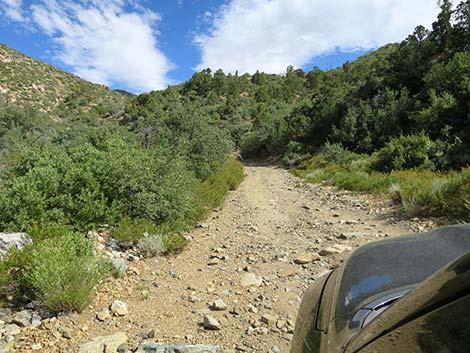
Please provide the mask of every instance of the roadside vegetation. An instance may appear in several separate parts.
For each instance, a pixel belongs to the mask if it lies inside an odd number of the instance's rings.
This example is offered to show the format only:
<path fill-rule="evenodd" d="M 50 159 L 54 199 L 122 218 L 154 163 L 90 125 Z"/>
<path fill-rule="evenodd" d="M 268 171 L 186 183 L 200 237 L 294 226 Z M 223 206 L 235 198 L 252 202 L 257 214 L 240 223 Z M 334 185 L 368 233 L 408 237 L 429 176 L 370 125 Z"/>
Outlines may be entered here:
<path fill-rule="evenodd" d="M 376 194 L 388 195 L 395 204 L 399 205 L 408 216 L 413 217 L 418 216 L 447 218 L 450 222 L 469 221 L 470 217 L 469 201 L 470 197 L 470 168 L 464 168 L 460 171 L 439 172 L 423 169 L 397 169 L 387 173 L 382 172 L 376 169 L 383 164 L 381 151 L 371 156 L 357 154 L 344 149 L 341 145 L 331 145 L 327 144 L 324 148 L 323 152 L 303 162 L 292 170 L 293 174 L 302 177 L 312 183 L 325 183 L 349 190 Z"/>
<path fill-rule="evenodd" d="M 0 265 L 0 294 L 4 301 L 38 300 L 51 311 L 82 310 L 88 303 L 96 289 L 112 272 L 108 262 L 93 250 L 93 241 L 83 235 L 103 224 L 110 225 L 113 237 L 120 242 L 134 244 L 147 256 L 176 252 L 188 243 L 183 233 L 189 230 L 205 217 L 209 210 L 220 205 L 229 191 L 234 189 L 244 178 L 242 164 L 228 155 L 234 146 L 228 133 L 186 100 L 168 91 L 169 95 L 157 102 L 147 100 L 145 95 L 135 100 L 121 121 L 104 121 L 93 115 L 74 116 L 55 123 L 46 115 L 36 111 L 6 106 L 0 107 L 0 230 L 8 232 L 26 232 L 35 240 L 21 251 L 12 251 Z M 162 114 L 162 109 L 175 109 Z"/>
<path fill-rule="evenodd" d="M 61 104 L 35 105 L 33 101 L 17 99 L 22 108 L 11 106 L 9 97 L 0 97 L 0 231 L 27 232 L 35 241 L 22 251 L 12 252 L 0 265 L 0 296 L 7 302 L 36 298 L 52 311 L 81 310 L 110 272 L 106 261 L 92 251 L 94 243 L 83 235 L 106 223 L 117 242 L 134 244 L 147 256 L 176 252 L 187 244 L 184 234 L 222 203 L 228 191 L 236 188 L 243 178 L 243 167 L 230 154 L 238 148 L 244 158 L 280 156 L 287 167 L 311 182 L 326 182 L 346 189 L 389 195 L 408 216 L 441 216 L 451 221 L 470 221 L 470 1 L 462 1 L 454 8 L 449 0 L 439 1 L 441 11 L 431 30 L 420 26 L 403 42 L 388 45 L 334 70 L 326 71 L 315 68 L 309 73 L 289 66 L 284 76 L 260 73 L 238 75 L 206 69 L 179 85 L 133 97 L 90 85 L 73 84 L 72 89 L 59 92 Z M 16 70 L 25 81 L 37 65 L 28 59 L 28 69 L 7 66 L 10 74 Z M 55 80 L 77 79 L 54 71 Z M 105 90 L 104 102 L 93 100 Z M 13 78 L 10 92 L 18 89 Z M 43 72 L 53 69 L 44 65 Z"/>

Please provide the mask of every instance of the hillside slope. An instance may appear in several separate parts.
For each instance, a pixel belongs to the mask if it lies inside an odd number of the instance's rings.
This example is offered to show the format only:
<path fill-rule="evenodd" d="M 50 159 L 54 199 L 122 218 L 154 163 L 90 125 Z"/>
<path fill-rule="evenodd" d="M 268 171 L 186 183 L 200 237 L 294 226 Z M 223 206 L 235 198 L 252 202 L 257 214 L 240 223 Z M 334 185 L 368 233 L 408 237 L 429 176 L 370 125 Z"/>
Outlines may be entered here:
<path fill-rule="evenodd" d="M 125 101 L 130 97 L 120 92 L 113 91 L 104 86 L 91 83 L 73 75 L 60 70 L 51 65 L 35 60 L 0 43 L 0 101 L 25 107 L 32 107 L 56 117 L 85 112 L 94 111 L 101 116 L 123 112 Z"/>

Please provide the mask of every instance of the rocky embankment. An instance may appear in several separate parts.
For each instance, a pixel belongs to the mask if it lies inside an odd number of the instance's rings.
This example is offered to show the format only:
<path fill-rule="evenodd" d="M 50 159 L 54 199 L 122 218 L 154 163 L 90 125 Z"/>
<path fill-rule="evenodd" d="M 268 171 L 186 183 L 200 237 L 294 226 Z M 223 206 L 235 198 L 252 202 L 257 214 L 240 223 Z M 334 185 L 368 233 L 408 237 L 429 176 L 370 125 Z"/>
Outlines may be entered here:
<path fill-rule="evenodd" d="M 76 352 L 90 353 L 133 352 L 220 352 L 288 352 L 298 308 L 303 291 L 322 274 L 334 267 L 355 248 L 367 242 L 424 230 L 435 226 L 432 222 L 416 220 L 409 221 L 401 219 L 385 201 L 324 186 L 307 184 L 283 170 L 272 166 L 246 167 L 247 178 L 237 191 L 231 194 L 222 209 L 214 210 L 207 221 L 189 235 L 193 241 L 182 253 L 174 256 L 144 259 L 131 250 L 119 249 L 106 232 L 95 234 L 100 250 L 108 253 L 124 276 L 108 282 L 84 313 L 53 316 L 42 313 L 33 304 L 21 310 L 0 309 L 0 348 L 12 352 Z"/>

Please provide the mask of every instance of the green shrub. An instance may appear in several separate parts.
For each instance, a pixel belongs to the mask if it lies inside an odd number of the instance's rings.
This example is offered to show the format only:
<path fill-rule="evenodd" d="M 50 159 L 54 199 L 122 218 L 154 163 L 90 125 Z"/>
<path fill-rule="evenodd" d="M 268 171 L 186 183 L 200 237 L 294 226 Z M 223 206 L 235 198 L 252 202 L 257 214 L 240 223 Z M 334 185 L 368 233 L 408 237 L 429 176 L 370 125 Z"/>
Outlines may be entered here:
<path fill-rule="evenodd" d="M 315 183 L 319 183 L 325 180 L 326 179 L 325 172 L 323 169 L 311 169 L 313 170 L 309 170 L 308 173 L 305 174 L 304 177 L 308 182 Z"/>
<path fill-rule="evenodd" d="M 229 190 L 234 190 L 243 181 L 244 177 L 243 167 L 240 162 L 232 157 L 226 159 L 225 163 L 213 174 L 198 186 L 196 193 L 196 199 L 200 209 L 202 210 L 202 215 L 199 217 L 203 217 L 204 212 L 212 208 L 220 206 L 224 200 Z"/>
<path fill-rule="evenodd" d="M 373 173 L 369 173 L 362 171 L 343 171 L 332 175 L 328 180 L 329 183 L 342 188 L 353 191 L 370 192 L 376 194 L 385 193 L 388 189 L 392 182 L 392 180 L 388 175 L 374 172 Z"/>
<path fill-rule="evenodd" d="M 138 241 L 143 238 L 145 234 L 157 234 L 158 230 L 157 226 L 153 223 L 147 220 L 143 219 L 132 219 L 128 217 L 123 217 L 120 221 L 117 226 L 113 229 L 112 234 L 115 239 L 122 242 L 134 242 Z"/>
<path fill-rule="evenodd" d="M 96 288 L 109 273 L 110 269 L 106 262 L 95 255 L 92 241 L 86 239 L 79 233 L 70 233 L 54 238 L 48 238 L 28 246 L 21 251 L 15 250 L 10 253 L 5 262 L 0 265 L 0 279 L 2 279 L 1 295 L 14 294 L 18 299 L 25 295 L 30 298 L 39 300 L 42 306 L 54 312 L 77 310 L 81 312 L 89 302 Z"/>
<path fill-rule="evenodd" d="M 37 224 L 39 223 L 34 223 L 29 225 L 26 229 L 26 233 L 35 241 L 39 241 L 44 240 L 50 238 L 59 238 L 68 235 L 71 231 L 71 227 L 63 224 L 57 223 L 45 223 Z"/>
<path fill-rule="evenodd" d="M 144 219 L 131 219 L 125 216 L 114 229 L 112 233 L 114 238 L 121 242 L 131 242 L 137 245 L 146 256 L 153 256 L 165 253 L 172 253 L 187 245 L 188 241 L 184 237 L 180 235 L 181 231 L 187 230 L 194 224 L 195 220 L 191 219 L 186 222 L 172 223 L 165 223 L 156 225 L 149 221 Z"/>
<path fill-rule="evenodd" d="M 262 156 L 265 152 L 264 141 L 260 141 L 260 138 L 256 132 L 250 132 L 241 137 L 240 145 L 241 153 L 244 158 L 250 158 Z"/>
<path fill-rule="evenodd" d="M 82 311 L 89 302 L 99 283 L 109 274 L 104 261 L 93 254 L 93 243 L 77 233 L 55 239 L 48 239 L 35 246 L 31 254 L 31 258 L 26 271 L 26 280 L 37 298 L 44 307 L 57 312 L 74 310 Z"/>
<path fill-rule="evenodd" d="M 187 245 L 189 241 L 182 235 L 178 233 L 171 233 L 163 236 L 163 243 L 167 253 L 173 253 L 183 248 Z"/>
<path fill-rule="evenodd" d="M 403 184 L 400 194 L 400 196 L 404 211 L 410 216 L 435 216 L 444 215 L 445 201 L 447 185 L 448 181 L 444 178 L 434 178 L 436 179 L 425 180 L 421 179 L 411 180 Z"/>
<path fill-rule="evenodd" d="M 129 217 L 123 217 L 113 231 L 113 237 L 120 242 L 133 242 L 137 244 L 145 254 L 154 256 L 159 253 L 172 253 L 185 246 L 188 242 L 186 238 L 180 234 L 183 231 L 190 229 L 198 220 L 203 219 L 209 210 L 220 205 L 225 198 L 229 190 L 233 190 L 240 184 L 244 177 L 243 166 L 235 159 L 230 157 L 211 175 L 197 186 L 194 199 L 195 205 L 194 212 L 183 219 L 175 219 L 158 224 L 156 224 L 146 219 L 133 219 Z"/>
<path fill-rule="evenodd" d="M 368 156 L 355 153 L 350 151 L 345 148 L 340 144 L 334 144 L 326 143 L 323 148 L 322 154 L 326 161 L 332 164 L 336 164 L 342 166 L 349 166 L 352 162 L 363 159 L 368 158 Z"/>
<path fill-rule="evenodd" d="M 26 271 L 31 259 L 31 255 L 34 245 L 28 245 L 21 251 L 14 248 L 11 249 L 8 254 L 4 257 L 3 262 L 0 262 L 0 298 L 4 299 L 11 296 L 16 300 L 20 300 L 24 296 L 31 298 L 34 297 L 34 293 L 26 279 Z"/>
<path fill-rule="evenodd" d="M 439 141 L 432 141 L 426 134 L 422 133 L 418 135 L 402 136 L 395 138 L 388 142 L 384 148 L 377 152 L 375 156 L 375 161 L 373 168 L 378 171 L 389 172 L 396 170 L 414 169 L 421 170 L 433 170 L 440 169 L 442 165 L 441 161 L 446 152 L 446 148 L 445 144 Z"/>
<path fill-rule="evenodd" d="M 394 202 L 401 205 L 405 213 L 410 216 L 431 216 L 444 217 L 452 221 L 470 221 L 469 203 L 470 197 L 470 168 L 463 169 L 461 172 L 441 173 L 430 171 L 408 170 L 395 170 L 390 173 L 373 172 L 366 172 L 367 168 L 359 168 L 354 164 L 363 159 L 349 159 L 349 164 L 338 165 L 327 161 L 324 155 L 318 155 L 303 163 L 298 167 L 292 170 L 293 174 L 301 177 L 312 183 L 326 182 L 332 185 L 352 191 L 362 191 L 377 194 L 388 194 Z"/>
<path fill-rule="evenodd" d="M 194 213 L 194 189 L 196 182 L 194 174 L 188 171 L 186 162 L 182 158 L 173 156 L 165 149 L 145 150 L 117 135 L 105 135 L 103 139 L 71 147 L 51 146 L 39 149 L 33 148 L 26 148 L 19 157 L 16 163 L 10 165 L 4 174 L 0 197 L 0 229 L 22 230 L 34 223 L 52 223 L 69 224 L 78 229 L 86 229 L 104 223 L 113 224 L 123 216 L 148 219 L 155 223 L 163 223 L 170 220 L 183 219 Z"/>
<path fill-rule="evenodd" d="M 311 157 L 311 154 L 306 152 L 305 148 L 302 144 L 297 142 L 292 141 L 287 145 L 287 149 L 282 159 L 283 164 L 288 167 L 291 168 L 298 165 L 303 161 L 304 161 Z"/>
<path fill-rule="evenodd" d="M 460 172 L 451 174 L 451 177 L 446 187 L 444 197 L 443 212 L 445 215 L 449 215 L 454 219 L 466 221 L 470 221 L 470 210 L 469 206 L 470 194 L 470 168 L 465 168 Z"/>

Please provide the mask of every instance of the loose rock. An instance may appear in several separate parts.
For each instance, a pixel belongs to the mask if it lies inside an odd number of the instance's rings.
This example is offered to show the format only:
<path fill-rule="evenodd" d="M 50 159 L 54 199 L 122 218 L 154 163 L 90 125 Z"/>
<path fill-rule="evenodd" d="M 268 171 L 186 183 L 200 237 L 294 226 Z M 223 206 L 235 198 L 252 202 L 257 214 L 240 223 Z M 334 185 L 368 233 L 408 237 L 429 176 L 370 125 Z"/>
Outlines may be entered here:
<path fill-rule="evenodd" d="M 113 265 L 115 271 L 116 277 L 120 278 L 124 277 L 127 272 L 128 268 L 127 264 L 125 260 L 121 258 L 113 258 L 108 261 Z"/>
<path fill-rule="evenodd" d="M 320 257 L 315 254 L 309 253 L 305 253 L 307 254 L 301 254 L 297 256 L 294 260 L 295 263 L 301 265 L 308 264 L 312 262 L 320 260 Z"/>
<path fill-rule="evenodd" d="M 94 340 L 87 343 L 83 344 L 79 347 L 79 353 L 113 353 L 117 352 L 119 347 L 127 342 L 127 335 L 123 332 L 119 332 L 110 336 L 106 336 L 96 337 Z"/>
<path fill-rule="evenodd" d="M 218 353 L 218 347 L 211 345 L 171 345 L 159 343 L 144 343 L 140 345 L 135 353 L 150 353 L 148 352 L 157 353 Z"/>
<path fill-rule="evenodd" d="M 20 250 L 33 241 L 26 233 L 0 233 L 0 262 L 3 256 L 12 248 L 16 248 L 16 249 Z"/>
<path fill-rule="evenodd" d="M 272 325 L 276 323 L 277 319 L 277 317 L 271 314 L 266 314 L 262 315 L 260 320 L 264 323 L 268 325 Z"/>
<path fill-rule="evenodd" d="M 96 318 L 100 321 L 105 321 L 111 318 L 111 314 L 109 310 L 106 308 L 101 311 L 97 313 Z"/>
<path fill-rule="evenodd" d="M 15 324 L 19 325 L 21 327 L 25 327 L 30 326 L 32 317 L 32 313 L 27 310 L 22 310 L 14 315 L 12 319 L 12 323 Z"/>
<path fill-rule="evenodd" d="M 7 324 L 6 326 L 5 324 L 4 332 L 5 336 L 14 336 L 18 335 L 21 331 L 19 326 L 15 324 Z"/>
<path fill-rule="evenodd" d="M 204 318 L 203 327 L 208 330 L 219 330 L 221 329 L 221 325 L 218 320 L 217 320 L 213 317 L 209 315 L 206 315 Z"/>
<path fill-rule="evenodd" d="M 110 308 L 111 311 L 114 315 L 119 316 L 124 316 L 128 314 L 128 311 L 127 304 L 121 301 L 117 300 L 115 300 L 112 304 Z"/>
<path fill-rule="evenodd" d="M 262 282 L 262 279 L 257 278 L 255 274 L 253 273 L 247 273 L 243 275 L 241 279 L 241 286 L 243 287 L 260 286 Z"/>
<path fill-rule="evenodd" d="M 211 307 L 212 310 L 218 311 L 222 311 L 227 309 L 227 305 L 225 303 L 222 299 L 218 299 L 214 301 Z"/>

